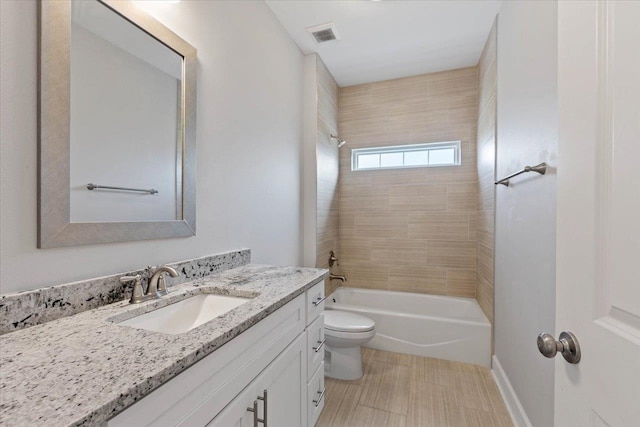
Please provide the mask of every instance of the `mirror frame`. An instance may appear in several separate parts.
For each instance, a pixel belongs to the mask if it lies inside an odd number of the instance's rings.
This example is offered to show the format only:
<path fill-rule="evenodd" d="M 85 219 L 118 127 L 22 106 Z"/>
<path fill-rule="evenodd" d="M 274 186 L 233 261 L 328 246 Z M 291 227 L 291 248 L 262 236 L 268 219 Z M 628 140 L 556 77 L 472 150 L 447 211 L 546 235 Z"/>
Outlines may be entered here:
<path fill-rule="evenodd" d="M 72 223 L 70 219 L 70 63 L 71 1 L 53 1 L 43 0 L 40 8 L 39 63 L 38 172 L 38 248 L 46 248 L 192 236 L 196 233 L 196 79 L 197 53 L 196 49 L 155 19 L 129 1 L 97 0 L 183 57 L 182 108 L 182 219 L 165 221 L 119 222 L 88 222 Z"/>

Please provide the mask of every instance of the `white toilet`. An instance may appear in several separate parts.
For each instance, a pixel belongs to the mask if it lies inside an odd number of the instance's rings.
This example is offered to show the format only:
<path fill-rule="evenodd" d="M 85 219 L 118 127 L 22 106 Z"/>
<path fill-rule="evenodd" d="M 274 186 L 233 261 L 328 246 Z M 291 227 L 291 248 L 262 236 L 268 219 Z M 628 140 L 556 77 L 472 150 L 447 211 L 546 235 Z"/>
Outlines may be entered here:
<path fill-rule="evenodd" d="M 353 313 L 336 310 L 325 310 L 324 315 L 324 326 L 326 351 L 325 356 L 325 375 L 331 378 L 346 380 L 354 380 L 363 376 L 361 346 L 371 340 L 375 335 L 375 322 L 367 317 Z"/>

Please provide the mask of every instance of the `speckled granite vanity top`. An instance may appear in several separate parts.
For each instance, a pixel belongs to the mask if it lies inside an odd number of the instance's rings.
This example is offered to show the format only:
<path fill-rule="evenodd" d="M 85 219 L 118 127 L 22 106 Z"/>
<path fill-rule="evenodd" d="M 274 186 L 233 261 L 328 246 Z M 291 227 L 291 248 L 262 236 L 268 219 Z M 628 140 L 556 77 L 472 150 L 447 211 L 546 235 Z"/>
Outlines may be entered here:
<path fill-rule="evenodd" d="M 0 424 L 10 426 L 62 425 L 98 425 L 143 397 L 159 386 L 232 339 L 315 284 L 323 280 L 328 271 L 320 269 L 264 266 L 250 264 L 171 287 L 170 294 L 161 299 L 135 305 L 122 301 L 4 335 L 0 337 Z M 199 293 L 210 293 L 254 297 L 248 302 L 211 321 L 183 334 L 173 335 L 149 332 L 120 325 L 114 323 Z"/>

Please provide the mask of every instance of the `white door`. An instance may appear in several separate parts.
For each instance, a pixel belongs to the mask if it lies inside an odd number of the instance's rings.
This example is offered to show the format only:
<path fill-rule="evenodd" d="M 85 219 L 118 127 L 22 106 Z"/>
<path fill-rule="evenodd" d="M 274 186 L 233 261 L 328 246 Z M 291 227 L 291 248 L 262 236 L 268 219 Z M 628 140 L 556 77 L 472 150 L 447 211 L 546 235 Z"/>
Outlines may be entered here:
<path fill-rule="evenodd" d="M 573 331 L 581 344 L 582 358 L 578 364 L 569 364 L 560 356 L 556 357 L 555 426 L 640 426 L 640 1 L 560 1 L 558 8 L 558 69 L 559 113 L 557 235 L 557 301 L 556 332 Z"/>

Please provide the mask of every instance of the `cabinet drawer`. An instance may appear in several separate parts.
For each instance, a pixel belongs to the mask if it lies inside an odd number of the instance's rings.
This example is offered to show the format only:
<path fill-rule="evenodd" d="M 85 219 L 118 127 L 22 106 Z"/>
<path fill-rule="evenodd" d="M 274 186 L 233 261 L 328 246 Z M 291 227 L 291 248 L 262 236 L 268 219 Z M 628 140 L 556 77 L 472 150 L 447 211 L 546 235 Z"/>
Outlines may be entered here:
<path fill-rule="evenodd" d="M 311 380 L 312 376 L 316 371 L 324 359 L 324 345 L 325 341 L 324 330 L 324 314 L 319 314 L 321 315 L 315 319 L 307 329 L 307 364 L 308 370 L 307 381 Z"/>
<path fill-rule="evenodd" d="M 308 325 L 314 321 L 320 313 L 323 313 L 325 304 L 324 301 L 325 297 L 324 286 L 324 282 L 322 281 L 309 289 L 306 293 L 306 324 Z"/>
<path fill-rule="evenodd" d="M 313 375 L 312 379 L 309 381 L 307 389 L 308 409 L 308 427 L 313 427 L 317 421 L 324 407 L 325 399 L 324 363 L 321 363 L 317 371 Z"/>

